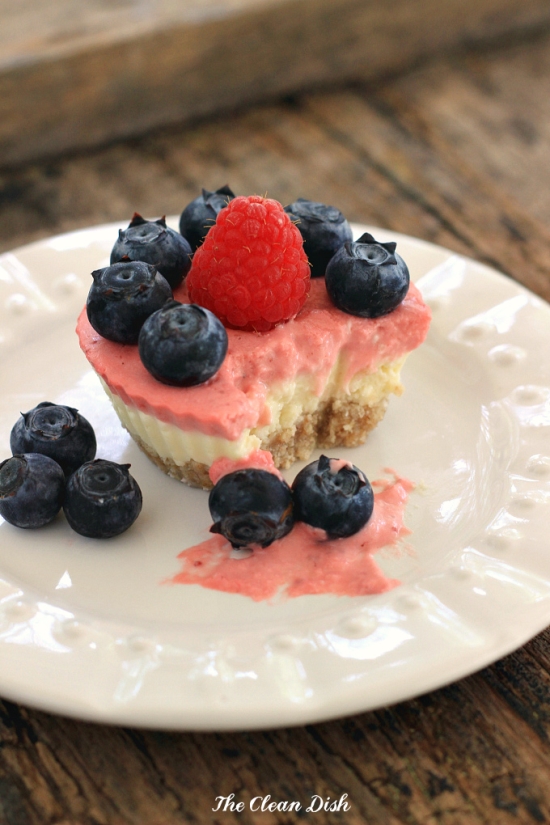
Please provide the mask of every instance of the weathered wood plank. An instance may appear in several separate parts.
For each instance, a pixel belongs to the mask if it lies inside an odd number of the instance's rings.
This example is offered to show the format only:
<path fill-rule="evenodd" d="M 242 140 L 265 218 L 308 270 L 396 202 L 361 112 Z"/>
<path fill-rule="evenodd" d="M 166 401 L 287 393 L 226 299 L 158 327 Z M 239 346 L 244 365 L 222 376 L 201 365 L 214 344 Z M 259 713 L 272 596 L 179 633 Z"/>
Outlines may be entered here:
<path fill-rule="evenodd" d="M 446 120 L 437 116 L 437 88 L 443 100 L 445 67 L 434 67 L 407 78 L 361 91 L 307 96 L 293 104 L 264 107 L 214 123 L 157 135 L 139 144 L 112 148 L 85 158 L 70 159 L 39 169 L 4 174 L 4 210 L 0 199 L 1 231 L 13 246 L 23 220 L 29 233 L 33 224 L 56 229 L 129 215 L 136 209 L 150 215 L 177 212 L 205 186 L 214 188 L 228 181 L 238 192 L 265 191 L 287 203 L 300 195 L 336 203 L 352 219 L 369 221 L 428 238 L 491 263 L 544 296 L 550 298 L 550 231 L 531 208 L 533 179 L 546 180 L 548 164 L 541 163 L 550 141 L 542 132 L 536 154 L 525 152 L 522 156 L 523 174 L 497 178 L 488 174 L 483 152 L 462 150 Z M 491 141 L 492 127 L 483 115 L 488 107 L 498 111 L 499 97 L 482 91 L 478 85 L 487 77 L 488 71 L 446 71 L 452 95 L 460 81 L 463 99 L 457 98 L 454 118 L 472 133 L 471 142 L 482 146 Z M 523 70 L 524 83 L 538 88 L 531 96 L 535 129 L 540 112 L 550 98 L 550 71 L 535 81 L 535 62 L 530 55 Z M 510 141 L 494 145 L 501 168 L 513 167 L 518 147 Z M 510 95 L 500 101 L 501 112 L 514 112 Z M 547 39 L 529 48 L 543 56 L 547 51 Z M 522 67 L 515 63 L 514 77 Z"/>
<path fill-rule="evenodd" d="M 531 645 L 476 676 L 412 702 L 350 719 L 301 728 L 267 732 L 208 735 L 125 730 L 75 722 L 4 703 L 0 732 L 0 769 L 12 795 L 4 800 L 5 823 L 60 821 L 128 825 L 210 821 L 216 796 L 232 793 L 246 804 L 244 813 L 226 812 L 212 818 L 219 823 L 289 823 L 288 815 L 250 812 L 251 798 L 271 794 L 272 799 L 295 799 L 307 804 L 313 794 L 334 799 L 348 792 L 351 808 L 344 820 L 352 823 L 432 825 L 523 824 L 547 821 L 550 811 L 547 777 L 550 766 L 550 754 L 547 748 L 549 693 L 538 697 L 538 706 L 546 720 L 533 726 L 522 716 L 532 705 L 533 681 L 548 683 L 549 675 L 530 654 L 531 647 L 549 642 L 547 633 Z M 314 816 L 317 823 L 343 822 L 343 817 L 320 812 Z M 517 678 L 527 670 L 530 678 Z"/>
<path fill-rule="evenodd" d="M 471 164 L 468 158 L 434 130 L 430 130 L 429 123 L 396 86 L 384 94 L 365 101 L 365 116 L 360 115 L 361 106 L 356 95 L 333 95 L 309 100 L 308 104 L 320 119 L 330 127 L 333 133 L 344 136 L 349 146 L 366 155 L 364 159 L 395 184 L 404 202 L 418 204 L 455 235 L 456 240 L 469 247 L 473 256 L 505 272 L 546 298 L 550 300 L 550 230 L 529 216 L 516 202 Z M 368 119 L 368 129 L 358 129 L 359 121 Z M 384 106 L 380 112 L 377 103 Z"/>
<path fill-rule="evenodd" d="M 414 0 L 281 0 L 159 0 L 155 4 L 73 0 L 12 3 L 2 0 L 0 11 L 0 165 L 7 165 L 139 134 L 161 124 L 179 122 L 278 94 L 292 92 L 321 83 L 376 76 L 403 67 L 444 49 L 550 24 L 550 5 L 542 0 Z"/>

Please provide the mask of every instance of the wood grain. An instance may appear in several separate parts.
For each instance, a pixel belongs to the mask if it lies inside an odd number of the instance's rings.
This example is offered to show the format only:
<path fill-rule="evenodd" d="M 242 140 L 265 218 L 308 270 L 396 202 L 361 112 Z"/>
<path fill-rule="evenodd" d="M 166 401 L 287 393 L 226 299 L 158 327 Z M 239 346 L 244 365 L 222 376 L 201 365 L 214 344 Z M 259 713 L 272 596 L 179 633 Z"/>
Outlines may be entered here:
<path fill-rule="evenodd" d="M 69 150 L 94 146 L 144 132 L 158 125 L 179 122 L 322 83 L 379 76 L 458 45 L 485 41 L 550 24 L 550 5 L 542 0 L 414 0 L 239 0 L 158 0 L 154 3 L 98 0 L 64 0 L 15 3 L 1 0 L 0 7 L 0 165 L 11 165 Z"/>
<path fill-rule="evenodd" d="M 550 298 L 550 37 L 542 37 L 488 52 L 471 52 L 429 65 L 396 79 L 297 97 L 195 125 L 160 131 L 144 139 L 0 174 L 0 243 L 3 249 L 57 232 L 110 220 L 127 221 L 135 209 L 152 217 L 177 212 L 205 186 L 212 189 L 227 182 L 239 193 L 265 192 L 287 203 L 301 195 L 338 205 L 350 219 L 378 224 L 431 240 L 489 262 Z M 313 793 L 334 798 L 348 792 L 351 808 L 349 812 L 305 814 L 303 821 L 324 825 L 527 825 L 550 822 L 550 634 L 547 630 L 520 650 L 475 675 L 416 700 L 351 718 L 293 729 L 225 734 L 168 733 L 88 724 L 0 702 L 0 823 L 10 825 L 172 825 L 213 822 L 222 825 L 288 825 L 302 820 L 286 813 L 212 813 L 216 796 L 233 792 L 246 803 L 257 794 L 307 803 Z"/>

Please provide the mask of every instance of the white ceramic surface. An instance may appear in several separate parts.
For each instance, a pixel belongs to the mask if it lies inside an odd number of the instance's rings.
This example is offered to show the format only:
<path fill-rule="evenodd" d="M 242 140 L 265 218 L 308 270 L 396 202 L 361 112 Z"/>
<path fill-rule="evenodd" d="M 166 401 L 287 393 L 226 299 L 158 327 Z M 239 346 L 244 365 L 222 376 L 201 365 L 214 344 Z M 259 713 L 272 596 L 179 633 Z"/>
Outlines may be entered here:
<path fill-rule="evenodd" d="M 381 552 L 376 558 L 386 573 L 401 579 L 402 585 L 383 595 L 361 598 L 307 596 L 272 605 L 192 586 L 169 586 L 162 582 L 178 571 L 177 553 L 208 536 L 207 495 L 167 478 L 146 459 L 124 433 L 78 347 L 73 325 L 89 288 L 91 270 L 105 265 L 119 225 L 109 225 L 55 237 L 0 256 L 0 459 L 9 456 L 9 432 L 19 413 L 46 399 L 75 406 L 95 425 L 101 457 L 129 461 L 144 493 L 144 510 L 135 525 L 123 536 L 103 543 L 78 537 L 61 517 L 43 530 L 25 531 L 0 523 L 0 695 L 49 710 L 97 721 L 169 728 L 213 730 L 300 724 L 353 713 L 404 700 L 464 676 L 513 650 L 550 623 L 550 306 L 507 278 L 481 265 L 424 242 L 377 229 L 371 231 L 381 240 L 395 240 L 434 313 L 428 342 L 411 356 L 404 369 L 405 395 L 392 400 L 387 416 L 362 449 L 341 451 L 375 479 L 389 466 L 418 484 L 407 505 L 406 524 L 413 530 L 403 553 Z M 286 474 L 290 481 L 301 464 Z"/>

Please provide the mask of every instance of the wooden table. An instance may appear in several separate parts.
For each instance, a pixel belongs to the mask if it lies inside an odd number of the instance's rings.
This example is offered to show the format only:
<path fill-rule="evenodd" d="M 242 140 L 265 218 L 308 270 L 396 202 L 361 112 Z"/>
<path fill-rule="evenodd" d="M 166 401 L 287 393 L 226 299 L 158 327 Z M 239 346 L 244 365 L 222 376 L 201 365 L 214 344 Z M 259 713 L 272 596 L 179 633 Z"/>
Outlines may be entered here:
<path fill-rule="evenodd" d="M 135 209 L 149 216 L 178 212 L 204 186 L 212 189 L 227 182 L 239 193 L 266 192 L 286 203 L 301 195 L 337 205 L 353 220 L 368 222 L 431 240 L 493 265 L 550 299 L 550 36 L 448 58 L 384 82 L 306 94 L 185 128 L 177 128 L 98 151 L 0 173 L 0 242 L 3 250 L 54 233 L 109 220 L 126 220 Z M 413 701 L 351 718 L 289 730 L 215 734 L 169 733 L 107 727 L 73 721 L 6 702 L 0 704 L 0 822 L 17 825 L 170 825 L 178 823 L 291 823 L 297 815 L 269 813 L 212 813 L 216 796 L 235 793 L 238 800 L 269 794 L 275 800 L 308 800 L 313 793 L 336 798 L 347 792 L 351 808 L 348 812 L 306 814 L 304 820 L 317 823 L 443 825 L 542 823 L 550 821 L 550 634 L 547 630 L 520 650 L 469 678 Z"/>
<path fill-rule="evenodd" d="M 419 59 L 469 43 L 478 45 L 505 36 L 517 36 L 550 24 L 550 6 L 547 0 L 311 0 L 43 0 L 0 0 L 0 165 L 17 164 L 137 135 L 158 126 L 178 123 L 277 95 L 293 93 L 314 84 L 371 78 L 407 67 Z"/>

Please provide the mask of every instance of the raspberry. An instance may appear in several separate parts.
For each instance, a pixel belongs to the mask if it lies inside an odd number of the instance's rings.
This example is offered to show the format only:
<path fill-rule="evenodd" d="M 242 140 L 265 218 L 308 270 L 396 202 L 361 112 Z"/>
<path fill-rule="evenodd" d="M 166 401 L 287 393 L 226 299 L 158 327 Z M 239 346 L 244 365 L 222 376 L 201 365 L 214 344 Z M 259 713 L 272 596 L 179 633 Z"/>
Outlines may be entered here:
<path fill-rule="evenodd" d="M 309 290 L 310 272 L 301 234 L 277 201 L 257 196 L 238 196 L 219 213 L 215 224 L 208 233 L 203 244 L 195 253 L 187 282 L 190 301 L 211 310 L 226 326 L 263 332 L 296 316 L 304 304 Z"/>

